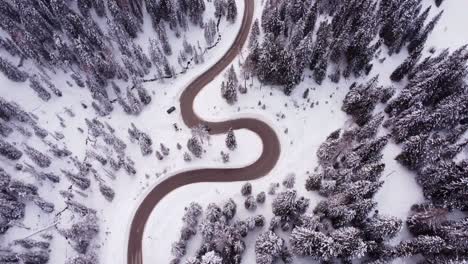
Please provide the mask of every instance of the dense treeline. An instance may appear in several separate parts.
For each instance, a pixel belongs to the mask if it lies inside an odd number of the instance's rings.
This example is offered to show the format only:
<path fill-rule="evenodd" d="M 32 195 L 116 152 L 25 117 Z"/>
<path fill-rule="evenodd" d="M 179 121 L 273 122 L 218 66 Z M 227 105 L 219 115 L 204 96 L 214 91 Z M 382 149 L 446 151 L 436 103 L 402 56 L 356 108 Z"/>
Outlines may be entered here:
<path fill-rule="evenodd" d="M 167 57 L 174 53 L 168 38 L 173 34 L 180 39 L 191 26 L 204 28 L 208 45 L 212 45 L 217 33 L 216 23 L 212 20 L 208 23 L 203 19 L 206 7 L 205 0 L 126 0 L 122 1 L 112 0 L 80 0 L 76 1 L 56 0 L 49 1 L 19 0 L 9 0 L 0 2 L 0 27 L 9 35 L 0 39 L 0 47 L 20 61 L 18 67 L 9 60 L 0 57 L 0 71 L 13 81 L 25 82 L 29 76 L 21 69 L 25 60 L 31 60 L 40 68 L 45 68 L 55 71 L 61 70 L 70 73 L 79 87 L 87 86 L 95 100 L 99 102 L 94 108 L 100 115 L 105 115 L 112 111 L 111 100 L 107 88 L 110 80 L 132 81 L 134 87 L 139 85 L 138 81 L 154 69 L 156 79 L 175 77 L 176 72 L 173 65 L 169 63 Z M 184 71 L 192 59 L 196 64 L 202 61 L 204 52 L 199 43 L 196 45 L 187 43 L 184 36 L 184 49 L 178 55 L 178 62 Z M 42 100 L 47 101 L 51 98 L 50 90 L 59 97 L 61 93 L 46 77 L 41 78 L 30 76 L 32 88 Z M 142 10 L 146 10 L 151 19 L 155 37 L 150 40 L 149 51 L 144 51 L 134 40 L 142 30 L 144 14 Z M 237 18 L 237 9 L 235 1 L 217 0 L 215 4 L 215 18 L 220 19 L 224 17 L 231 23 Z M 118 99 L 132 105 L 131 98 L 126 98 L 117 93 Z M 42 86 L 45 81 L 48 87 Z"/>
<path fill-rule="evenodd" d="M 328 68 L 333 68 L 328 78 L 337 83 L 341 77 L 360 76 L 369 73 L 372 68 L 372 60 L 383 44 L 387 47 L 389 54 L 398 53 L 405 45 L 410 52 L 420 49 L 442 14 L 438 14 L 427 23 L 430 7 L 423 9 L 420 1 L 411 0 L 399 1 L 388 0 L 382 1 L 369 0 L 361 1 L 338 1 L 324 0 L 320 1 L 304 0 L 283 1 L 279 0 L 270 0 L 266 2 L 260 23 L 256 22 L 249 44 L 250 53 L 244 68 L 263 83 L 283 86 L 286 94 L 290 93 L 294 87 L 302 78 L 305 69 L 309 69 L 312 73 L 314 79 L 319 85 L 327 76 Z M 264 33 L 263 38 L 259 38 L 259 30 L 259 23 Z"/>

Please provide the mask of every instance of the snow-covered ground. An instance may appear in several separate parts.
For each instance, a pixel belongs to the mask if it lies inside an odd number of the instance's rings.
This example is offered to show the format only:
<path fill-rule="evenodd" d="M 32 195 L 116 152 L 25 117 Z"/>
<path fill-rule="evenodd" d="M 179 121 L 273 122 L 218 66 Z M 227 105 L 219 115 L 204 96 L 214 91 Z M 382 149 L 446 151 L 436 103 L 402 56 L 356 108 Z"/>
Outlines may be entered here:
<path fill-rule="evenodd" d="M 131 177 L 120 171 L 114 175 L 117 179 L 111 180 L 104 176 L 106 184 L 113 188 L 116 194 L 115 199 L 111 202 L 106 201 L 99 192 L 98 185 L 93 183 L 86 197 L 81 197 L 82 202 L 92 208 L 98 208 L 98 216 L 101 222 L 101 231 L 98 238 L 100 263 L 125 263 L 127 250 L 128 228 L 133 216 L 133 212 L 149 189 L 163 179 L 179 171 L 205 167 L 241 167 L 249 165 L 260 156 L 262 147 L 259 137 L 250 131 L 244 130 L 235 131 L 239 146 L 238 151 L 230 153 L 230 163 L 224 164 L 221 159 L 220 151 L 225 150 L 224 135 L 213 136 L 204 146 L 206 153 L 203 158 L 188 163 L 183 160 L 187 140 L 191 137 L 190 129 L 183 124 L 179 109 L 179 97 L 184 88 L 195 78 L 217 62 L 233 43 L 241 24 L 244 5 L 244 1 L 237 1 L 239 17 L 233 25 L 222 19 L 219 28 L 221 36 L 220 43 L 205 54 L 203 63 L 190 68 L 187 73 L 178 75 L 176 79 L 145 83 L 145 88 L 149 90 L 154 101 L 138 116 L 126 115 L 120 107 L 116 107 L 110 116 L 99 119 L 116 129 L 115 134 L 127 144 L 127 153 L 135 162 L 137 174 Z M 87 150 L 96 148 L 91 143 L 86 144 L 88 136 L 85 118 L 93 119 L 96 115 L 90 104 L 92 100 L 88 90 L 68 86 L 67 81 L 73 83 L 68 74 L 59 73 L 54 76 L 50 73 L 53 77 L 55 85 L 63 91 L 63 97 L 53 99 L 46 103 L 40 100 L 27 83 L 18 84 L 7 79 L 4 75 L 0 74 L 0 95 L 7 100 L 16 102 L 26 110 L 33 113 L 39 117 L 39 123 L 50 132 L 58 131 L 64 134 L 67 148 L 80 160 L 84 158 Z M 1 239 L 0 244 L 11 244 L 13 240 L 26 237 L 55 223 L 66 220 L 55 218 L 55 212 L 49 215 L 41 214 L 37 206 L 30 204 L 26 209 L 24 225 L 29 228 L 13 227 Z M 131 143 L 127 130 L 132 124 L 152 137 L 154 149 L 159 149 L 159 144 L 163 143 L 170 148 L 170 155 L 162 161 L 158 161 L 154 155 L 143 157 L 137 144 Z M 57 213 L 65 207 L 63 199 L 58 192 L 68 188 L 70 182 L 63 180 L 60 184 L 41 186 L 39 193 L 45 200 L 54 202 Z M 66 258 L 76 254 L 63 237 L 55 236 L 51 243 L 51 255 L 50 263 L 64 263 Z M 136 41 L 146 53 L 148 49 L 148 39 L 156 36 L 151 24 L 149 16 L 145 15 L 143 30 Z M 202 47 L 206 45 L 202 28 L 191 25 L 191 29 L 184 33 L 189 43 L 199 43 Z M 35 178 L 27 173 L 14 171 L 14 163 L 3 159 L 6 171 L 25 182 L 36 183 Z M 169 31 L 169 38 L 174 54 L 169 59 L 170 64 L 177 65 L 177 54 L 182 48 L 182 38 L 176 38 L 173 32 Z M 14 133 L 9 139 L 20 144 L 24 142 L 42 150 L 47 147 L 35 137 L 27 138 Z M 60 168 L 70 168 L 70 164 L 60 159 L 54 159 L 50 171 L 60 175 Z M 207 4 L 205 20 L 213 16 L 214 8 L 212 4 Z M 176 106 L 176 111 L 169 115 L 165 111 L 172 106 Z M 32 72 L 37 70 L 26 62 L 24 67 Z M 62 128 L 58 117 L 65 119 L 66 128 Z M 74 116 L 67 114 L 64 107 L 71 109 Z M 177 142 L 183 146 L 183 151 L 176 148 Z M 118 82 L 122 89 L 129 84 Z M 174 123 L 181 129 L 175 132 Z M 7 54 L 1 55 L 13 60 Z M 89 107 L 84 108 L 82 103 Z M 85 130 L 80 132 L 78 128 Z"/>
<path fill-rule="evenodd" d="M 328 79 L 320 86 L 316 85 L 312 78 L 306 73 L 304 80 L 289 97 L 283 96 L 281 90 L 267 86 L 262 86 L 256 81 L 247 80 L 248 93 L 244 95 L 239 94 L 238 103 L 232 106 L 222 99 L 220 89 L 224 76 L 219 76 L 198 94 L 194 104 L 195 112 L 206 120 L 217 121 L 235 118 L 241 116 L 262 116 L 278 133 L 281 143 L 281 157 L 275 168 L 268 176 L 252 182 L 254 195 L 259 192 L 266 191 L 271 182 L 281 182 L 288 173 L 296 173 L 296 188 L 299 194 L 311 199 L 310 208 L 314 208 L 321 198 L 316 194 L 305 190 L 304 185 L 307 173 L 317 166 L 316 150 L 330 133 L 337 129 L 349 127 L 352 123 L 351 118 L 341 111 L 341 103 L 353 80 L 342 80 L 337 84 L 331 83 Z M 171 243 L 178 239 L 185 207 L 194 200 L 205 207 L 211 202 L 221 203 L 229 198 L 233 198 L 238 204 L 237 220 L 262 213 L 267 219 L 271 219 L 271 196 L 267 196 L 267 201 L 254 212 L 247 211 L 243 205 L 244 198 L 240 194 L 242 183 L 200 183 L 182 187 L 169 194 L 154 210 L 154 215 L 161 216 L 163 212 L 166 217 L 150 219 L 145 232 L 144 259 L 149 261 L 154 260 L 169 262 L 171 258 L 170 253 Z M 387 165 L 383 174 L 385 183 L 375 197 L 380 213 L 405 219 L 412 204 L 424 201 L 421 189 L 416 182 L 413 174 L 394 160 L 395 155 L 402 149 L 391 141 L 383 151 L 383 162 Z M 445 9 L 444 15 L 429 38 L 426 47 L 426 51 L 433 46 L 439 51 L 443 48 L 449 47 L 453 49 L 468 43 L 468 34 L 463 26 L 468 22 L 462 10 L 468 10 L 468 2 L 454 1 L 445 1 L 441 8 Z M 378 73 L 381 85 L 387 86 L 392 84 L 389 77 L 392 72 L 407 56 L 406 50 L 389 58 L 384 50 L 379 58 L 387 57 L 383 63 L 375 62 L 374 67 L 368 78 L 358 80 L 364 82 Z M 247 249 L 243 257 L 242 263 L 254 263 L 254 240 L 258 231 L 254 231 L 245 241 Z M 186 256 L 193 256 L 195 250 L 200 246 L 199 237 L 190 243 Z M 245 48 L 234 64 L 239 75 L 239 66 L 247 52 Z M 408 233 L 404 229 L 395 239 L 395 242 L 408 237 Z M 255 18 L 261 18 L 261 9 L 257 1 Z M 301 97 L 306 88 L 311 89 L 307 100 Z M 411 260 L 398 259 L 393 263 L 406 263 Z M 302 260 L 293 263 L 310 263 L 310 259 Z M 433 6 L 431 13 L 433 15 L 440 10 Z M 383 111 L 382 107 L 377 106 L 376 112 Z M 380 134 L 387 133 L 381 130 Z"/>

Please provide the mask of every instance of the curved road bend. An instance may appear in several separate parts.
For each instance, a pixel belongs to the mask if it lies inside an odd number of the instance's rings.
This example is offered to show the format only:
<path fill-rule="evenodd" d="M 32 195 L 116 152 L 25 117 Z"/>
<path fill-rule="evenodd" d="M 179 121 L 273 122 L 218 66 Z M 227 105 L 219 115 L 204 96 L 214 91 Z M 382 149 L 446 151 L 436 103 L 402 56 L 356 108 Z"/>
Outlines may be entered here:
<path fill-rule="evenodd" d="M 127 264 L 142 264 L 142 242 L 145 225 L 150 215 L 157 204 L 170 192 L 180 187 L 194 183 L 205 182 L 222 182 L 245 181 L 252 180 L 263 177 L 271 171 L 277 162 L 280 154 L 280 143 L 278 137 L 273 129 L 265 123 L 259 120 L 251 118 L 244 118 L 231 120 L 220 122 L 209 122 L 202 119 L 195 114 L 193 108 L 193 103 L 197 94 L 233 61 L 246 41 L 250 30 L 253 18 L 254 6 L 253 0 L 245 0 L 245 5 L 243 19 L 240 31 L 231 47 L 218 62 L 207 71 L 192 82 L 184 91 L 181 96 L 180 101 L 181 112 L 184 122 L 188 127 L 192 127 L 198 124 L 204 124 L 211 128 L 210 134 L 217 134 L 226 133 L 231 127 L 236 130 L 239 129 L 247 129 L 253 131 L 261 138 L 263 146 L 263 152 L 256 162 L 246 167 L 229 169 L 202 169 L 183 172 L 172 176 L 166 179 L 154 187 L 138 207 L 131 224 L 128 243 Z M 159 263 L 156 259 L 154 263 Z"/>

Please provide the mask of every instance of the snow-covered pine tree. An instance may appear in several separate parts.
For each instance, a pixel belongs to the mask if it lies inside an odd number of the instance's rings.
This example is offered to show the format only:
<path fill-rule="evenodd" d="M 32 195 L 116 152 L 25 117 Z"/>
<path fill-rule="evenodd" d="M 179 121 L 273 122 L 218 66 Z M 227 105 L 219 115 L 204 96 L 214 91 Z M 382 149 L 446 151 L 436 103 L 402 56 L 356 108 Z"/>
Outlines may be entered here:
<path fill-rule="evenodd" d="M 212 19 L 210 19 L 204 26 L 204 35 L 206 42 L 208 46 L 212 46 L 216 40 L 217 34 L 216 22 Z"/>
<path fill-rule="evenodd" d="M 22 157 L 23 153 L 13 145 L 8 142 L 1 139 L 0 140 L 0 154 L 10 160 L 18 160 Z"/>
<path fill-rule="evenodd" d="M 234 0 L 227 0 L 226 11 L 226 18 L 228 22 L 234 23 L 237 17 L 237 8 L 236 1 Z"/>
<path fill-rule="evenodd" d="M 46 168 L 50 166 L 52 162 L 51 163 L 51 158 L 39 151 L 34 148 L 27 145 L 25 145 L 25 150 L 24 150 L 27 156 L 37 165 L 42 168 Z"/>
<path fill-rule="evenodd" d="M 201 158 L 204 150 L 200 142 L 197 137 L 191 137 L 187 142 L 187 148 L 195 157 L 200 158 Z"/>
<path fill-rule="evenodd" d="M 0 71 L 9 79 L 15 82 L 22 82 L 26 81 L 28 76 L 27 73 L 23 72 L 13 65 L 7 60 L 1 57 L 0 58 Z"/>
<path fill-rule="evenodd" d="M 225 142 L 227 148 L 232 151 L 236 149 L 237 147 L 237 143 L 236 138 L 234 132 L 232 128 L 230 128 L 228 132 L 226 137 Z"/>
<path fill-rule="evenodd" d="M 247 196 L 251 194 L 252 192 L 252 186 L 250 182 L 246 182 L 248 183 L 243 184 L 241 188 L 241 193 L 243 196 Z"/>

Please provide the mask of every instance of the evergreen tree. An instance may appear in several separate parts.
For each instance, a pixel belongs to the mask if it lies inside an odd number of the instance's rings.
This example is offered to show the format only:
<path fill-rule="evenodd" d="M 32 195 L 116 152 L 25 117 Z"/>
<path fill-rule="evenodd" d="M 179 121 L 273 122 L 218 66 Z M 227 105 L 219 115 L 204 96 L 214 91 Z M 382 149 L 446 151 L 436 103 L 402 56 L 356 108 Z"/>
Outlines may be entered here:
<path fill-rule="evenodd" d="M 16 82 L 25 82 L 28 76 L 27 73 L 23 72 L 13 65 L 8 61 L 0 57 L 0 71 L 9 79 Z"/>
<path fill-rule="evenodd" d="M 273 264 L 276 260 L 281 258 L 285 253 L 288 250 L 285 241 L 272 231 L 268 231 L 261 234 L 257 237 L 255 244 L 255 255 L 256 263 L 261 264 Z"/>
<path fill-rule="evenodd" d="M 204 26 L 204 34 L 206 42 L 209 47 L 213 45 L 217 36 L 217 30 L 215 21 L 212 19 L 210 19 Z"/>
<path fill-rule="evenodd" d="M 225 140 L 226 146 L 228 149 L 232 151 L 236 149 L 237 147 L 237 143 L 236 138 L 234 132 L 232 128 L 230 128 L 228 132 Z"/>
<path fill-rule="evenodd" d="M 7 142 L 0 139 L 0 154 L 10 160 L 18 160 L 22 157 L 23 153 L 14 146 L 11 144 Z"/>
<path fill-rule="evenodd" d="M 422 48 L 424 46 L 419 46 L 420 48 L 411 53 L 407 59 L 395 69 L 395 71 L 391 74 L 390 78 L 391 80 L 396 82 L 401 80 L 415 65 L 417 63 L 421 56 Z"/>
<path fill-rule="evenodd" d="M 44 102 L 50 100 L 51 96 L 51 95 L 42 85 L 39 80 L 37 76 L 36 75 L 31 78 L 30 79 L 30 86 Z"/>
<path fill-rule="evenodd" d="M 243 196 L 247 196 L 251 194 L 252 192 L 252 187 L 251 183 L 248 182 L 244 184 L 241 189 L 241 193 Z"/>
<path fill-rule="evenodd" d="M 227 0 L 226 9 L 226 18 L 228 22 L 234 23 L 237 17 L 237 8 L 236 1 L 234 0 Z"/>
<path fill-rule="evenodd" d="M 311 230 L 302 227 L 298 227 L 293 230 L 291 236 L 290 241 L 293 252 L 301 256 L 310 256 L 316 259 L 326 261 L 336 256 L 336 245 L 331 237 L 329 237 L 322 233 Z"/>
<path fill-rule="evenodd" d="M 203 153 L 203 148 L 199 141 L 196 137 L 193 137 L 189 139 L 187 143 L 187 149 L 196 157 L 200 159 Z"/>
<path fill-rule="evenodd" d="M 51 161 L 50 157 L 31 147 L 27 145 L 25 145 L 25 152 L 30 159 L 37 165 L 42 168 L 46 168 L 50 166 L 51 165 Z"/>
<path fill-rule="evenodd" d="M 229 103 L 227 104 L 231 104 L 231 105 L 237 102 L 237 91 L 236 86 L 233 86 L 233 83 L 224 84 L 226 83 L 224 82 L 222 82 L 221 87 L 221 94 L 224 99 Z"/>

